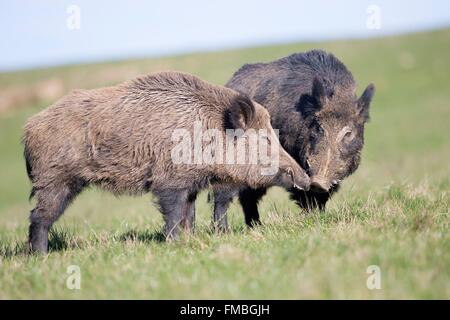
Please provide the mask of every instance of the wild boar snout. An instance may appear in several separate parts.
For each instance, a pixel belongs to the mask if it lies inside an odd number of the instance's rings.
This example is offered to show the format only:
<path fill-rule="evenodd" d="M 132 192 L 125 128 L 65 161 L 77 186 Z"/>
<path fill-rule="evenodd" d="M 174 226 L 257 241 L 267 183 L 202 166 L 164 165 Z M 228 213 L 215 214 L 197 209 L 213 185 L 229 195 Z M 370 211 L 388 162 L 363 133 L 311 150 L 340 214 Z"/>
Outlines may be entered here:
<path fill-rule="evenodd" d="M 319 193 L 325 193 L 329 191 L 331 187 L 331 183 L 324 178 L 323 177 L 313 176 L 311 179 L 311 183 L 310 187 L 312 191 Z"/>
<path fill-rule="evenodd" d="M 282 152 L 282 159 L 280 167 L 278 173 L 278 177 L 279 185 L 288 189 L 290 188 L 294 188 L 307 191 L 310 189 L 310 179 L 306 172 L 297 164 L 293 158 L 291 158 L 287 152 Z"/>
<path fill-rule="evenodd" d="M 310 180 L 308 176 L 298 172 L 289 166 L 288 168 L 280 168 L 276 177 L 275 185 L 288 189 L 294 188 L 300 190 L 308 191 L 310 188 Z"/>

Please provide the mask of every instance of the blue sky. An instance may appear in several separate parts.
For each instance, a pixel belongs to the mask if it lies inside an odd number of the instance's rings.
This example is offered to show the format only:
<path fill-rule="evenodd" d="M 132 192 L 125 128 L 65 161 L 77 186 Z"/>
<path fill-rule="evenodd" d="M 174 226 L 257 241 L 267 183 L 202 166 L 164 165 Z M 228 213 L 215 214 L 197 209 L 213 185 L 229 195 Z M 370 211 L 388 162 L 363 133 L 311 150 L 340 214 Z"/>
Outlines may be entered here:
<path fill-rule="evenodd" d="M 124 1 L 105 1 L 73 0 L 69 1 L 41 0 L 0 0 L 0 71 L 74 63 L 173 54 L 196 51 L 215 50 L 263 44 L 331 39 L 370 37 L 450 26 L 450 1 L 376 1 L 355 0 L 333 1 L 317 0 L 303 1 L 235 0 L 219 1 L 215 0 L 163 1 L 159 0 L 147 1 L 132 0 Z M 367 20 L 371 14 L 366 11 L 371 4 L 380 9 L 379 29 L 367 28 Z M 80 10 L 79 29 L 71 29 L 67 26 L 68 20 L 73 22 L 73 14 L 66 12 L 71 4 Z"/>

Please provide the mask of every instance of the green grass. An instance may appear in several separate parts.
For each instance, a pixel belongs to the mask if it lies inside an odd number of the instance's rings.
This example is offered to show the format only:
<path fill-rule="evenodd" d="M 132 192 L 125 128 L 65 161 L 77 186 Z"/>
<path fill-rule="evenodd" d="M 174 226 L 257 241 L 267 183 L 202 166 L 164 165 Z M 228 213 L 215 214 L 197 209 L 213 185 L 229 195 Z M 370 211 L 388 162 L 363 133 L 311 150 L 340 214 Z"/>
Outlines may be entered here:
<path fill-rule="evenodd" d="M 46 79 L 62 79 L 66 90 L 75 87 L 97 87 L 156 70 L 171 69 L 190 72 L 212 82 L 223 84 L 239 66 L 246 62 L 268 61 L 299 51 L 321 48 L 334 52 L 350 69 L 360 84 L 359 93 L 370 82 L 375 82 L 377 90 L 371 109 L 372 121 L 368 124 L 362 164 L 356 173 L 345 181 L 342 190 L 329 204 L 326 211 L 303 216 L 282 189 L 272 189 L 260 206 L 264 225 L 250 231 L 245 228 L 241 210 L 235 202 L 229 211 L 232 229 L 229 234 L 217 235 L 210 231 L 211 208 L 204 192 L 197 201 L 198 212 L 197 233 L 174 243 L 161 242 L 162 217 L 152 204 L 152 196 L 116 198 L 109 194 L 95 189 L 84 192 L 57 223 L 51 235 L 51 253 L 46 256 L 30 256 L 25 253 L 28 213 L 34 204 L 27 201 L 30 186 L 26 176 L 20 139 L 23 124 L 29 116 L 46 106 L 49 101 L 37 101 L 32 105 L 24 105 L 0 114 L 0 298 L 339 298 L 450 298 L 450 195 L 450 138 L 450 29 L 428 33 L 369 40 L 295 44 L 147 60 L 129 61 L 0 74 L 0 90 L 13 86 L 26 88 Z M 78 264 L 81 271 L 81 290 L 70 290 L 66 287 L 67 267 Z M 366 268 L 377 264 L 381 270 L 381 290 L 368 290 Z"/>

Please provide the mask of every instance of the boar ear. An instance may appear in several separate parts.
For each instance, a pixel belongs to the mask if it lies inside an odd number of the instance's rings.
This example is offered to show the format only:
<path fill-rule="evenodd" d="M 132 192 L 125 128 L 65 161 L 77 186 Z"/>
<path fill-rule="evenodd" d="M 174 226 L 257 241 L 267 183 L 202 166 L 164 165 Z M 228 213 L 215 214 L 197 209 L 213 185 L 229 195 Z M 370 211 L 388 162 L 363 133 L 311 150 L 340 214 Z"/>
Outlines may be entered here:
<path fill-rule="evenodd" d="M 326 95 L 326 91 L 324 86 L 321 80 L 317 77 L 315 77 L 313 81 L 312 88 L 312 96 L 317 102 L 317 103 L 321 108 L 325 103 Z"/>
<path fill-rule="evenodd" d="M 246 129 L 253 120 L 255 116 L 255 108 L 253 103 L 251 99 L 247 95 L 243 94 L 239 94 L 239 95 L 235 97 L 230 106 L 225 112 L 225 128 L 234 129 Z"/>
<path fill-rule="evenodd" d="M 375 92 L 375 88 L 374 84 L 369 84 L 360 97 L 357 102 L 358 111 L 359 117 L 360 115 L 365 123 L 369 120 L 369 107 L 372 99 Z"/>
<path fill-rule="evenodd" d="M 312 115 L 321 110 L 326 102 L 326 92 L 323 84 L 321 80 L 316 76 L 313 81 L 312 86 L 311 94 L 302 94 L 297 104 L 296 109 L 302 113 L 304 117 Z"/>

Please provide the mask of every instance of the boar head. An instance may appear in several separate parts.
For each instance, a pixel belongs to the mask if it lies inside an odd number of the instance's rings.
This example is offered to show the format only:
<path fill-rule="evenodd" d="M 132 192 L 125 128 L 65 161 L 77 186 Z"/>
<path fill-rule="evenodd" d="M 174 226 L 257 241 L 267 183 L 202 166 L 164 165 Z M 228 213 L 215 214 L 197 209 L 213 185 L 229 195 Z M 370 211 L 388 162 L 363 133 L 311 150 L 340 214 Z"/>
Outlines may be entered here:
<path fill-rule="evenodd" d="M 311 178 L 311 190 L 317 192 L 330 192 L 332 188 L 337 188 L 341 180 L 353 173 L 359 165 L 360 157 L 364 142 L 364 126 L 369 118 L 369 108 L 375 89 L 372 83 L 364 91 L 360 98 L 357 98 L 354 92 L 354 88 L 334 87 L 327 86 L 325 81 L 316 77 L 313 81 L 311 94 L 302 94 L 296 107 L 302 114 L 303 121 L 297 144 L 299 148 L 296 157 Z"/>
<path fill-rule="evenodd" d="M 306 173 L 294 159 L 285 151 L 281 145 L 277 135 L 271 125 L 269 112 L 266 109 L 243 94 L 240 94 L 234 101 L 229 109 L 226 110 L 224 122 L 226 129 L 240 130 L 242 134 L 235 135 L 235 144 L 243 140 L 247 147 L 246 152 L 254 151 L 257 155 L 256 162 L 243 164 L 232 165 L 228 165 L 228 174 L 238 180 L 254 188 L 268 187 L 276 185 L 286 188 L 295 188 L 303 190 L 309 190 L 310 179 Z M 265 173 L 264 170 L 269 163 L 262 161 L 263 158 L 274 160 L 275 167 Z M 258 133 L 258 141 L 251 140 L 250 133 Z M 266 148 L 261 146 L 265 144 Z M 260 134 L 262 132 L 268 134 Z"/>

